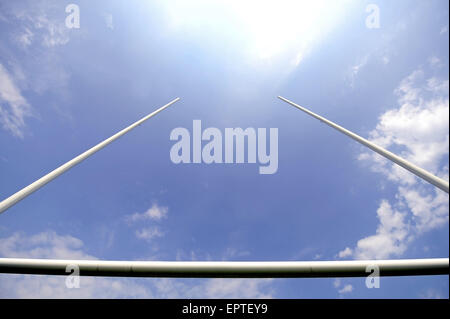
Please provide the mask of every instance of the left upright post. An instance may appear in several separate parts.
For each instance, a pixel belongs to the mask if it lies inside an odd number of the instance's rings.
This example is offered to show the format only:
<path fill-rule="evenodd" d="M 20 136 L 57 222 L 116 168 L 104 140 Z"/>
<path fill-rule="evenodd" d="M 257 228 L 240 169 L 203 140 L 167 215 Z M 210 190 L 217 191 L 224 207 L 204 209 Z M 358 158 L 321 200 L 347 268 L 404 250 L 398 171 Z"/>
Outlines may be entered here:
<path fill-rule="evenodd" d="M 22 189 L 4 200 L 0 202 L 0 214 L 12 206 L 54 179 L 74 166 L 78 164 L 90 156 L 103 148 L 112 142 L 130 131 L 134 128 L 165 109 L 179 100 L 181 98 L 177 98 L 139 120 L 93 147 L 69 161 Z"/>

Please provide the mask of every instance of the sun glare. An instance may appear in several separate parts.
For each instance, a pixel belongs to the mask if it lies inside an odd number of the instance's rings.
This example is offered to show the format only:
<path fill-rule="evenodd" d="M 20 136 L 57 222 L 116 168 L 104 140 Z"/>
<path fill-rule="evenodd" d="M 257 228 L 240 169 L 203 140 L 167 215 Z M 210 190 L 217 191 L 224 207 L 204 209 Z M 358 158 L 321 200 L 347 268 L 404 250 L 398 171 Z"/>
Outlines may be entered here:
<path fill-rule="evenodd" d="M 263 60 L 267 60 L 287 52 L 291 53 L 290 62 L 295 65 L 299 64 L 314 42 L 331 29 L 341 15 L 349 1 L 337 1 L 317 0 L 313 1 L 291 0 L 270 1 L 258 0 L 243 0 L 239 1 L 227 0 L 214 1 L 197 0 L 193 1 L 184 1 L 170 2 L 168 9 L 171 20 L 173 26 L 182 28 L 199 27 L 228 28 L 233 23 L 238 23 L 242 28 L 240 36 L 244 37 L 248 46 L 246 51 L 250 56 Z"/>
<path fill-rule="evenodd" d="M 293 45 L 310 43 L 319 32 L 321 21 L 320 17 L 325 5 L 323 1 L 243 1 L 239 3 L 232 2 L 233 9 L 242 21 L 244 21 L 248 28 L 250 40 L 252 43 L 252 53 L 263 59 L 269 58 L 280 53 Z"/>

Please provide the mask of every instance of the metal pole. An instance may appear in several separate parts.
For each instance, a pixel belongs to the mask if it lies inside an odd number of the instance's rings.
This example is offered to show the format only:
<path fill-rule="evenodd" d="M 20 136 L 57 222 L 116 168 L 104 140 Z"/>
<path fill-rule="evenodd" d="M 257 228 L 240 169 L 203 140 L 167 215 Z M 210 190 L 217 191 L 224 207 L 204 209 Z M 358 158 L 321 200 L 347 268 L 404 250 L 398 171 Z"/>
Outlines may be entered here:
<path fill-rule="evenodd" d="M 277 97 L 321 121 L 344 134 L 348 136 L 367 147 L 413 173 L 414 174 L 419 177 L 434 185 L 449 194 L 449 183 L 446 181 L 413 164 L 400 157 L 369 141 L 346 129 L 328 120 L 321 116 L 314 113 L 303 107 L 298 105 L 291 101 L 280 96 Z"/>
<path fill-rule="evenodd" d="M 380 260 L 323 261 L 295 261 L 281 262 L 277 261 L 263 262 L 206 262 L 190 261 L 186 262 L 174 261 L 111 261 L 89 260 L 62 260 L 38 259 L 0 258 L 0 273 L 27 274 L 54 275 L 68 275 L 77 266 L 81 276 L 145 277 L 178 277 L 201 278 L 301 278 L 338 277 L 366 277 L 371 274 L 374 268 L 378 266 L 379 276 L 449 275 L 449 258 L 428 259 Z"/>
<path fill-rule="evenodd" d="M 179 100 L 181 98 L 177 98 L 146 116 L 124 129 L 100 143 L 64 164 L 16 193 L 1 202 L 0 203 L 0 214 L 12 206 L 51 181 L 77 164 L 81 162 L 90 156 L 139 125 Z"/>

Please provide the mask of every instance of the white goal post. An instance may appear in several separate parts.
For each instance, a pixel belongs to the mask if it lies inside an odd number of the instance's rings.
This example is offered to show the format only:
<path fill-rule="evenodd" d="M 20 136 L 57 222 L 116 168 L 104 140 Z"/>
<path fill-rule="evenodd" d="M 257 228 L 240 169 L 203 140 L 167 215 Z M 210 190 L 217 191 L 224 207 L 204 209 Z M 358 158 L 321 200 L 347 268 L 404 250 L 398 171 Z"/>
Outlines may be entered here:
<path fill-rule="evenodd" d="M 72 268 L 77 267 L 81 276 L 158 277 L 221 278 L 308 278 L 331 277 L 368 277 L 373 269 L 377 269 L 380 276 L 449 275 L 449 258 L 415 259 L 383 260 L 320 261 L 117 261 L 95 260 L 67 260 L 12 258 L 0 258 L 0 273 L 19 274 L 60 275 L 69 275 Z M 177 98 L 78 156 L 26 187 L 4 200 L 0 204 L 0 214 L 66 171 L 166 108 L 179 100 Z M 279 98 L 334 128 L 375 151 L 427 181 L 448 193 L 449 186 L 447 182 L 420 168 L 392 153 L 322 117 L 280 96 Z"/>

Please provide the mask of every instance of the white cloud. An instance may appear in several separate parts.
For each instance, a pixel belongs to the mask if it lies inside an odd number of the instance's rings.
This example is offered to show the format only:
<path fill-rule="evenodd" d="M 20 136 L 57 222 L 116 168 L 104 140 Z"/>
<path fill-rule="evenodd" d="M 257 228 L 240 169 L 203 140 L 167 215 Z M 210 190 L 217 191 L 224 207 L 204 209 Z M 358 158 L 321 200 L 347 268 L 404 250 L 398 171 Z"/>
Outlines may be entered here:
<path fill-rule="evenodd" d="M 22 95 L 19 89 L 15 84 L 11 76 L 0 62 L 0 123 L 4 129 L 10 131 L 13 135 L 23 138 L 23 130 L 25 126 L 25 118 L 31 115 L 31 109 L 29 104 L 25 98 Z"/>
<path fill-rule="evenodd" d="M 52 231 L 47 231 L 31 236 L 27 236 L 23 233 L 17 232 L 10 236 L 11 237 L 3 238 L 0 242 L 0 255 L 11 258 L 42 258 L 65 259 L 97 259 L 94 257 L 86 254 L 82 251 L 83 245 L 82 241 L 69 235 L 61 236 Z"/>
<path fill-rule="evenodd" d="M 131 215 L 126 216 L 126 220 L 129 222 L 133 222 L 145 220 L 154 220 L 158 221 L 162 219 L 167 217 L 168 209 L 167 207 L 159 206 L 158 204 L 154 203 L 148 210 L 143 213 L 135 213 Z"/>
<path fill-rule="evenodd" d="M 428 61 L 429 65 L 433 67 L 438 67 L 442 66 L 442 62 L 441 61 L 438 57 L 434 56 L 433 56 L 428 59 Z"/>
<path fill-rule="evenodd" d="M 250 255 L 250 252 L 248 251 L 241 251 L 234 248 L 228 247 L 224 253 L 222 259 L 223 260 L 229 260 L 238 259 Z"/>
<path fill-rule="evenodd" d="M 203 286 L 197 286 L 191 290 L 194 295 L 203 295 L 212 296 L 212 298 L 272 298 L 272 292 L 269 288 L 262 292 L 261 289 L 273 281 L 272 279 L 222 279 L 215 279 L 207 281 Z"/>
<path fill-rule="evenodd" d="M 336 278 L 333 282 L 333 287 L 337 289 L 339 294 L 341 295 L 352 292 L 353 290 L 353 286 L 350 284 L 348 284 L 344 285 L 340 290 L 339 287 L 341 287 L 342 282 L 340 278 Z"/>
<path fill-rule="evenodd" d="M 389 203 L 387 201 L 383 200 L 377 211 L 378 218 L 380 222 L 377 229 L 376 234 L 362 239 L 358 241 L 353 253 L 353 256 L 357 259 L 385 259 L 392 255 L 399 256 L 406 250 L 408 239 L 408 226 L 405 222 L 405 214 L 393 210 Z"/>
<path fill-rule="evenodd" d="M 338 294 L 343 294 L 352 292 L 353 290 L 353 286 L 350 284 L 345 285 L 342 289 L 341 288 L 338 292 L 340 293 Z"/>
<path fill-rule="evenodd" d="M 313 258 L 314 260 L 318 260 L 322 258 L 322 254 L 315 254 Z"/>
<path fill-rule="evenodd" d="M 125 216 L 125 220 L 130 226 L 134 224 L 139 221 L 140 223 L 138 224 L 141 228 L 135 231 L 135 234 L 138 239 L 142 239 L 144 240 L 151 241 L 156 238 L 163 237 L 164 233 L 159 226 L 154 225 L 155 222 L 160 222 L 162 219 L 167 218 L 168 212 L 168 207 L 159 206 L 156 202 L 152 206 L 143 213 L 136 213 L 129 215 Z M 143 222 L 149 223 L 147 222 L 153 223 L 153 225 L 142 227 Z M 153 249 L 158 249 L 155 245 Z"/>
<path fill-rule="evenodd" d="M 114 278 L 80 277 L 80 288 L 68 289 L 65 284 L 66 276 L 53 276 L 0 274 L 0 298 L 272 298 L 273 291 L 270 285 L 272 279 L 180 279 L 158 278 Z M 84 243 L 78 238 L 68 235 L 59 235 L 53 231 L 47 231 L 30 236 L 20 233 L 15 233 L 8 237 L 0 239 L 0 257 L 73 259 L 98 259 L 84 252 Z"/>
<path fill-rule="evenodd" d="M 142 213 L 136 213 L 129 215 L 125 216 L 125 220 L 130 226 L 134 224 L 139 221 L 139 226 L 142 226 L 142 222 L 149 222 L 153 223 L 158 222 L 167 217 L 169 210 L 167 207 L 159 206 L 156 202 L 148 209 Z M 163 237 L 164 233 L 159 226 L 153 225 L 143 227 L 135 231 L 135 234 L 137 238 L 149 241 L 151 241 L 156 238 Z M 157 249 L 156 245 L 154 248 Z"/>
<path fill-rule="evenodd" d="M 162 278 L 154 281 L 154 288 L 157 292 L 157 298 L 215 298 L 219 299 L 228 298 L 234 299 L 251 298 L 272 298 L 274 292 L 270 285 L 274 279 L 225 279 L 221 278 L 213 279 L 177 279 Z"/>
<path fill-rule="evenodd" d="M 30 45 L 31 45 L 34 35 L 34 34 L 29 28 L 25 27 L 23 31 L 18 35 L 17 40 L 23 47 L 27 47 Z"/>
<path fill-rule="evenodd" d="M 346 248 L 338 253 L 338 257 L 340 258 L 344 258 L 352 255 L 353 254 L 352 250 L 348 247 L 346 247 Z"/>
<path fill-rule="evenodd" d="M 361 59 L 360 60 L 357 64 L 351 67 L 352 74 L 356 76 L 363 67 L 367 64 L 368 60 L 368 54 Z"/>
<path fill-rule="evenodd" d="M 5 274 L 0 276 L 0 284 L 2 287 L 0 294 L 0 298 L 36 298 L 40 299 L 47 298 L 57 299 L 64 298 L 138 298 L 154 298 L 153 292 L 144 285 L 139 283 L 137 279 L 114 278 L 82 277 L 80 280 L 80 288 L 68 289 L 65 284 L 66 277 L 62 276 L 41 276 Z"/>
<path fill-rule="evenodd" d="M 418 70 L 403 80 L 395 91 L 398 96 L 399 108 L 387 111 L 381 116 L 375 130 L 369 133 L 369 139 L 376 144 L 386 148 L 392 148 L 401 150 L 400 155 L 415 164 L 435 174 L 442 176 L 446 174 L 445 168 L 441 166 L 441 162 L 448 153 L 449 133 L 449 119 L 448 80 L 440 80 L 434 77 L 430 78 L 420 87 L 417 82 L 424 79 L 424 71 Z M 375 164 L 372 169 L 386 174 L 391 180 L 408 185 L 415 184 L 419 181 L 410 173 L 372 152 L 365 152 L 361 154 L 360 159 L 365 160 L 370 159 Z"/>
<path fill-rule="evenodd" d="M 402 187 L 399 187 L 399 198 L 405 202 L 412 214 L 412 219 L 414 222 L 416 229 L 419 233 L 427 231 L 447 224 L 449 220 L 448 209 L 448 195 L 441 191 L 437 191 L 433 193 L 422 192 L 418 189 Z"/>
<path fill-rule="evenodd" d="M 333 281 L 333 285 L 336 289 L 337 288 L 341 285 L 341 281 L 340 278 L 337 278 Z"/>
<path fill-rule="evenodd" d="M 354 88 L 356 79 L 358 75 L 362 68 L 364 68 L 368 62 L 369 58 L 369 55 L 366 55 L 364 56 L 358 60 L 358 62 L 350 67 L 348 74 L 350 88 Z"/>
<path fill-rule="evenodd" d="M 164 234 L 158 227 L 154 226 L 155 227 L 142 228 L 144 229 L 138 230 L 136 232 L 136 237 L 140 239 L 144 239 L 149 241 L 155 238 L 164 236 Z"/>
<path fill-rule="evenodd" d="M 113 15 L 109 13 L 106 13 L 102 16 L 104 16 L 106 27 L 112 30 L 114 29 L 113 20 Z"/>
<path fill-rule="evenodd" d="M 30 1 L 14 2 L 6 2 L 2 7 L 3 15 L 2 23 L 8 26 L 8 36 L 1 40 L 4 46 L 0 47 L 1 64 L 3 60 L 3 72 L 7 69 L 9 77 L 15 87 L 27 93 L 31 91 L 40 95 L 47 93 L 53 94 L 48 105 L 65 117 L 71 117 L 66 107 L 67 103 L 59 103 L 62 101 L 67 102 L 69 94 L 68 85 L 70 74 L 64 69 L 62 60 L 56 47 L 66 44 L 69 40 L 70 30 L 64 26 L 64 10 L 61 11 L 61 6 L 44 1 Z M 33 116 L 39 116 L 38 111 L 27 103 L 13 106 L 9 106 L 0 97 L 0 125 L 5 128 L 16 136 L 23 137 L 25 125 L 24 115 L 32 112 Z"/>
<path fill-rule="evenodd" d="M 449 82 L 448 80 L 444 81 L 442 81 L 434 77 L 427 80 L 427 90 L 431 91 L 435 93 L 440 93 L 444 94 L 449 91 Z"/>
<path fill-rule="evenodd" d="M 422 299 L 443 299 L 445 298 L 443 294 L 435 289 L 431 288 L 429 289 L 428 289 L 424 292 L 420 293 L 419 297 Z"/>
<path fill-rule="evenodd" d="M 440 170 L 440 162 L 448 152 L 449 133 L 449 118 L 448 80 L 439 80 L 435 78 L 429 78 L 423 88 L 418 87 L 413 84 L 419 79 L 423 79 L 423 72 L 417 71 L 404 80 L 396 91 L 399 96 L 399 103 L 402 107 L 387 112 L 381 116 L 380 121 L 375 130 L 370 135 L 371 139 L 384 147 L 399 146 L 405 149 L 401 155 L 416 164 L 436 174 L 444 173 Z M 432 97 L 425 97 L 431 92 Z M 394 171 L 393 175 L 399 172 Z"/>
<path fill-rule="evenodd" d="M 80 277 L 80 288 L 74 289 L 68 289 L 65 285 L 66 276 L 53 276 L 0 274 L 0 298 L 74 298 L 181 298 L 185 299 L 208 298 L 272 298 L 274 293 L 270 286 L 272 279 L 199 279 L 195 280 L 187 279 L 157 278 L 114 278 Z"/>
<path fill-rule="evenodd" d="M 69 35 L 70 29 L 67 28 L 64 23 L 64 19 L 61 19 L 61 14 L 55 13 L 61 10 L 60 8 L 56 8 L 43 1 L 35 1 L 27 6 L 19 5 L 16 6 L 13 4 L 4 9 L 10 11 L 10 17 L 14 17 L 20 27 L 12 33 L 17 41 L 25 47 L 29 46 L 35 42 L 49 48 L 67 44 L 70 40 Z"/>
<path fill-rule="evenodd" d="M 382 114 L 376 127 L 369 135 L 369 139 L 376 144 L 391 150 L 406 159 L 440 177 L 448 180 L 449 129 L 449 110 L 448 81 L 434 77 L 426 78 L 425 73 L 422 69 L 418 69 L 401 81 L 395 93 L 398 97 L 399 107 L 388 111 Z M 358 259 L 387 258 L 391 256 L 400 256 L 406 251 L 408 244 L 424 232 L 440 227 L 448 223 L 449 203 L 447 194 L 423 181 L 411 173 L 373 152 L 365 151 L 359 156 L 360 160 L 368 163 L 373 171 L 381 173 L 398 185 L 396 196 L 395 208 L 386 200 L 382 200 L 377 212 L 379 223 L 375 235 L 366 237 L 358 241 L 354 249 L 341 251 L 339 255 L 349 256 L 351 250 L 351 256 Z"/>
<path fill-rule="evenodd" d="M 134 297 L 151 297 L 146 288 L 128 279 L 117 279 L 86 277 L 82 277 L 80 281 L 80 288 L 76 289 L 68 289 L 65 284 L 66 277 L 62 276 L 42 276 L 24 275 L 4 274 L 0 276 L 0 297 L 5 298 L 107 298 Z M 53 231 L 47 231 L 30 236 L 17 232 L 6 238 L 1 238 L 0 243 L 0 256 L 11 258 L 34 258 L 57 259 L 86 259 L 90 260 L 98 258 L 87 254 L 83 250 L 84 246 L 83 242 L 79 239 L 69 235 L 59 235 Z"/>

